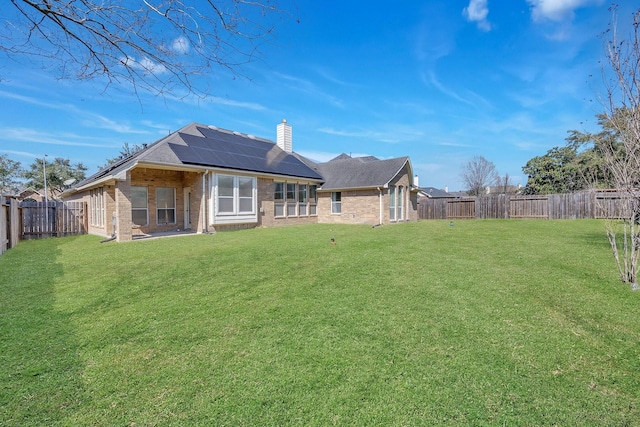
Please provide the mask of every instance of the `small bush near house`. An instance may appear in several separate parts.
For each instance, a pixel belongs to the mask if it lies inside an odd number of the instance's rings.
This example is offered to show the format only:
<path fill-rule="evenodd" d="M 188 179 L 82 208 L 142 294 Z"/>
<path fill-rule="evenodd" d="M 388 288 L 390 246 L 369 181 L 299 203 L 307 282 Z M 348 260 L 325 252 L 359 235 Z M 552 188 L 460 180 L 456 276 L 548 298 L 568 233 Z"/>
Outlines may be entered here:
<path fill-rule="evenodd" d="M 495 425 L 633 425 L 640 421 L 640 294 L 620 285 L 601 221 L 509 221 L 432 221 L 380 227 L 322 225 L 252 230 L 125 243 L 99 243 L 100 237 L 86 236 L 23 242 L 0 258 L 0 425 L 12 425 L 423 425 L 446 424 Z"/>

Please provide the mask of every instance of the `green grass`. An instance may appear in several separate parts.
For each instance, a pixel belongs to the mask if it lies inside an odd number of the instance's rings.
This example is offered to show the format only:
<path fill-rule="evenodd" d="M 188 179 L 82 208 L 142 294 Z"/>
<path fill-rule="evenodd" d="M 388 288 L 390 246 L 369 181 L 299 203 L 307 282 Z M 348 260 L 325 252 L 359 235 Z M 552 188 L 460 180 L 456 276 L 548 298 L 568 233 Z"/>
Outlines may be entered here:
<path fill-rule="evenodd" d="M 640 295 L 619 282 L 601 221 L 506 221 L 429 221 L 381 227 L 323 225 L 251 230 L 126 243 L 99 243 L 100 237 L 86 236 L 23 242 L 0 257 L 0 425 L 176 425 L 456 425 L 640 425 Z"/>

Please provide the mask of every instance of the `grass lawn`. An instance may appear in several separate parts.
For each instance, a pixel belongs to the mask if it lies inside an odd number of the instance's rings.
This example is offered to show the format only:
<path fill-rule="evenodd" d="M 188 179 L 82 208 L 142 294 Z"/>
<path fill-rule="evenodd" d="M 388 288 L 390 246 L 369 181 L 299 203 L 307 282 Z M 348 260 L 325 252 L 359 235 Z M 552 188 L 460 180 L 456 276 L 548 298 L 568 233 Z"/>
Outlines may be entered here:
<path fill-rule="evenodd" d="M 640 425 L 640 295 L 619 282 L 601 221 L 548 221 L 488 220 L 484 221 L 428 221 L 381 227 L 321 225 L 252 230 L 124 243 L 100 243 L 101 237 L 87 236 L 23 242 L 0 257 L 0 425 L 93 425 L 97 426 L 198 425 L 456 425 Z"/>

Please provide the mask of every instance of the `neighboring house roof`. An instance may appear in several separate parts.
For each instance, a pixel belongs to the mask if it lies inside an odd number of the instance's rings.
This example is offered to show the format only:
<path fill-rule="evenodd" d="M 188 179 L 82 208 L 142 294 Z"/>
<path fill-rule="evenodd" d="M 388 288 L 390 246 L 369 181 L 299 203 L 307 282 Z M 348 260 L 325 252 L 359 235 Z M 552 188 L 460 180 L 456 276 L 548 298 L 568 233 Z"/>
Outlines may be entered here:
<path fill-rule="evenodd" d="M 420 191 L 427 197 L 432 198 L 454 198 L 457 197 L 453 194 L 449 193 L 446 191 L 438 189 L 434 187 L 420 187 Z"/>
<path fill-rule="evenodd" d="M 410 162 L 408 157 L 404 157 L 382 160 L 372 156 L 360 157 L 352 157 L 344 153 L 327 162 L 317 164 L 318 170 L 325 179 L 325 183 L 322 185 L 321 190 L 341 190 L 367 188 L 386 187 L 389 183 L 402 169 L 405 165 L 409 166 L 409 176 L 412 177 Z"/>
<path fill-rule="evenodd" d="M 301 156 L 285 152 L 275 142 L 249 135 L 195 123 L 192 123 L 137 152 L 110 165 L 83 181 L 76 184 L 74 188 L 79 189 L 103 180 L 123 177 L 123 173 L 140 164 L 173 167 L 186 167 L 193 166 L 199 168 L 206 167 L 247 171 L 323 181 L 322 176 L 305 162 L 301 160 Z"/>

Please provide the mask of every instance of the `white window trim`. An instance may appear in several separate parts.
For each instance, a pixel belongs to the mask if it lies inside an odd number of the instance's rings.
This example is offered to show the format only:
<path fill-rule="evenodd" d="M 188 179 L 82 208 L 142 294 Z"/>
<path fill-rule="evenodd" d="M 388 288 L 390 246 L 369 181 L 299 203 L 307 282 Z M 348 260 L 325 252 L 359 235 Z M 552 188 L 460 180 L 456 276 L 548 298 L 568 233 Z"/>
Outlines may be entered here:
<path fill-rule="evenodd" d="M 136 187 L 137 188 L 144 188 L 146 193 L 146 205 L 144 209 L 146 213 L 146 219 L 145 224 L 135 224 L 133 225 L 140 226 L 148 226 L 149 224 L 149 202 L 148 197 L 149 188 L 146 186 L 132 186 L 132 188 Z M 133 208 L 133 206 L 131 207 L 132 211 L 135 210 L 143 210 L 143 208 Z"/>
<path fill-rule="evenodd" d="M 298 218 L 317 217 L 317 184 L 309 181 L 274 181 L 274 185 L 273 189 L 274 193 L 274 218 Z M 283 199 L 275 199 L 275 183 L 279 183 L 283 184 Z M 295 195 L 294 202 L 289 202 L 287 198 L 287 184 L 291 185 L 295 185 L 294 195 Z M 299 198 L 300 185 L 306 185 L 306 202 L 301 202 L 297 199 Z M 295 214 L 291 215 L 288 214 L 288 209 L 292 203 L 295 204 Z M 282 209 L 283 215 L 276 215 L 276 205 L 282 205 Z M 312 186 L 315 186 L 315 199 L 312 200 L 310 195 Z M 300 205 L 306 205 L 306 214 L 300 214 Z M 312 207 L 315 212 L 316 213 L 311 213 Z"/>
<path fill-rule="evenodd" d="M 105 191 L 103 186 L 90 190 L 90 222 L 92 226 L 100 227 L 104 227 L 105 223 Z"/>
<path fill-rule="evenodd" d="M 171 225 L 177 223 L 177 210 L 176 187 L 165 187 L 159 186 L 155 188 L 156 194 L 156 225 Z M 173 190 L 173 208 L 160 208 L 158 205 L 158 189 L 169 189 Z M 158 212 L 160 209 L 165 210 L 173 210 L 174 216 L 173 214 L 174 220 L 173 222 L 159 222 L 159 217 Z"/>
<path fill-rule="evenodd" d="M 338 192 L 332 192 L 331 195 L 331 214 L 334 215 L 341 215 L 342 211 L 342 196 L 341 191 L 336 191 Z M 340 201 L 336 201 L 335 199 L 335 195 L 339 193 L 340 195 Z M 340 210 L 339 212 L 335 212 L 335 206 L 336 206 L 338 205 L 340 206 Z"/>
<path fill-rule="evenodd" d="M 253 176 L 225 174 L 214 174 L 214 177 L 210 181 L 209 220 L 210 224 L 225 224 L 244 223 L 257 222 L 257 178 Z M 233 177 L 233 208 L 232 212 L 219 212 L 218 195 L 218 179 L 220 176 Z M 239 212 L 240 201 L 239 190 L 239 179 L 251 179 L 252 187 L 252 202 L 251 211 L 243 212 Z"/>

